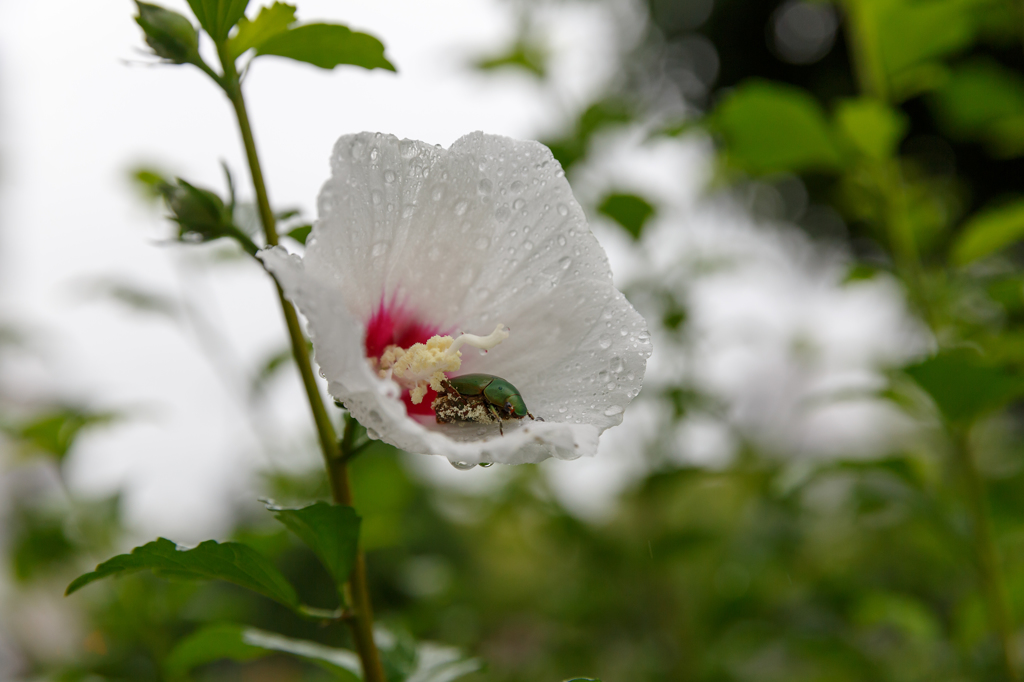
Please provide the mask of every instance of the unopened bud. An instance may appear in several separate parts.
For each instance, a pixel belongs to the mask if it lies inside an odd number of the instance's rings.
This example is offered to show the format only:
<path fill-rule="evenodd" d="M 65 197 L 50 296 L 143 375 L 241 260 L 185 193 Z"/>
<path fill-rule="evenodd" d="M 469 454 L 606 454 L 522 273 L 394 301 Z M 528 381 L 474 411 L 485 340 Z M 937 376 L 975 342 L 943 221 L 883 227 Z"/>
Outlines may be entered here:
<path fill-rule="evenodd" d="M 136 21 L 144 31 L 147 43 L 158 56 L 177 64 L 198 61 L 198 35 L 193 25 L 185 16 L 158 6 L 137 1 L 138 13 Z"/>

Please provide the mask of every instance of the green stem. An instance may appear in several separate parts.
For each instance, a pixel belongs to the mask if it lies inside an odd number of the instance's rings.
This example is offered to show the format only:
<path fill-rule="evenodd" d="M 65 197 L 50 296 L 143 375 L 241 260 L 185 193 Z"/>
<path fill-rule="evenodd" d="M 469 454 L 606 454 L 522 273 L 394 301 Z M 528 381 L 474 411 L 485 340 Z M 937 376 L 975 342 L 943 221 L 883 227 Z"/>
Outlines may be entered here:
<path fill-rule="evenodd" d="M 1007 679 L 1014 682 L 1020 679 L 1018 667 L 1013 646 L 1013 632 L 1007 595 L 1000 568 L 1000 562 L 989 513 L 983 482 L 970 448 L 969 433 L 966 429 L 957 429 L 951 435 L 957 460 L 964 480 L 973 528 L 973 536 L 980 580 L 987 604 L 990 624 L 997 636 L 1001 650 L 1002 661 Z"/>
<path fill-rule="evenodd" d="M 323 402 L 310 361 L 306 340 L 301 330 L 296 312 L 278 284 L 277 290 L 289 335 L 293 355 L 299 370 L 314 419 L 334 501 L 338 504 L 352 506 L 353 501 L 346 463 L 346 453 L 340 449 L 335 430 Z M 373 617 L 363 553 L 360 548 L 349 582 L 345 587 L 347 599 L 352 608 L 352 618 L 348 619 L 356 648 L 362 664 L 364 682 L 387 682 L 373 635 Z M 267 245 L 276 245 L 278 241 L 275 218 L 271 208 L 236 68 L 234 62 L 220 45 L 220 56 L 224 72 L 219 82 L 234 107 L 243 141 L 256 195 L 258 208 Z"/>

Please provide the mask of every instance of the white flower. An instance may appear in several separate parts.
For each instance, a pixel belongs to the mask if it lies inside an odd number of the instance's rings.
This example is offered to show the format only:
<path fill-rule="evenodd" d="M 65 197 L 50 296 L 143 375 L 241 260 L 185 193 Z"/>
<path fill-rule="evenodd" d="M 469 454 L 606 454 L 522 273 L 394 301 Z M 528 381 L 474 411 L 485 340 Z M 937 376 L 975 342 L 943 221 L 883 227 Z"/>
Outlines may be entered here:
<path fill-rule="evenodd" d="M 651 348 L 645 322 L 613 285 L 605 253 L 590 231 L 558 163 L 542 144 L 476 133 L 461 138 L 448 149 L 370 132 L 340 138 L 332 155 L 332 175 L 319 195 L 319 216 L 301 259 L 278 247 L 260 252 L 262 260 L 306 317 L 317 360 L 330 390 L 374 436 L 407 451 L 443 455 L 454 463 L 526 463 L 553 457 L 571 459 L 596 452 L 599 433 L 621 422 L 623 409 L 638 394 Z M 493 374 L 515 385 L 533 417 L 494 424 L 472 421 L 438 424 L 430 405 L 444 378 L 471 373 Z"/>

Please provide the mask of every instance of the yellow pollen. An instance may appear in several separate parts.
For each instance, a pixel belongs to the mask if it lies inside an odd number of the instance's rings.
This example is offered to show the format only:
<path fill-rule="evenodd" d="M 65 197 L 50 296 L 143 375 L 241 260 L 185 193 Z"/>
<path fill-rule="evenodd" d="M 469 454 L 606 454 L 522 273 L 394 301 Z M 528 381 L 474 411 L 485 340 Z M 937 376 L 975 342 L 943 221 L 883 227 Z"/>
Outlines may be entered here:
<path fill-rule="evenodd" d="M 386 348 L 378 363 L 378 374 L 383 378 L 393 378 L 410 390 L 410 397 L 413 404 L 421 403 L 429 387 L 440 393 L 446 373 L 458 371 L 461 366 L 461 353 L 458 349 L 463 345 L 468 345 L 486 350 L 492 348 L 508 337 L 508 332 L 500 323 L 493 333 L 485 337 L 469 334 L 461 334 L 456 340 L 449 336 L 434 335 L 425 344 L 417 343 L 406 349 L 393 345 Z"/>

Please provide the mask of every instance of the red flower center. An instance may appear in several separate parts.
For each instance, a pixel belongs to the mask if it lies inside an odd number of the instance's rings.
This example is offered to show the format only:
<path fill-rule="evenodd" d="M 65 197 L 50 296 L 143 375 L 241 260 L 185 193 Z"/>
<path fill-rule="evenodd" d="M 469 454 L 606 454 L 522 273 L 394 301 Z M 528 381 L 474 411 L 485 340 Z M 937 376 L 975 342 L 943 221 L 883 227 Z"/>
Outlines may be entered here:
<path fill-rule="evenodd" d="M 367 323 L 365 342 L 366 357 L 379 359 L 387 347 L 394 345 L 405 349 L 417 343 L 425 343 L 433 336 L 444 333 L 436 326 L 425 323 L 418 319 L 413 312 L 396 303 L 386 304 L 383 296 L 380 304 Z M 404 391 L 402 397 L 406 405 L 408 414 L 434 415 L 431 405 L 438 395 L 435 391 L 430 388 L 420 404 L 412 404 L 408 389 Z"/>

